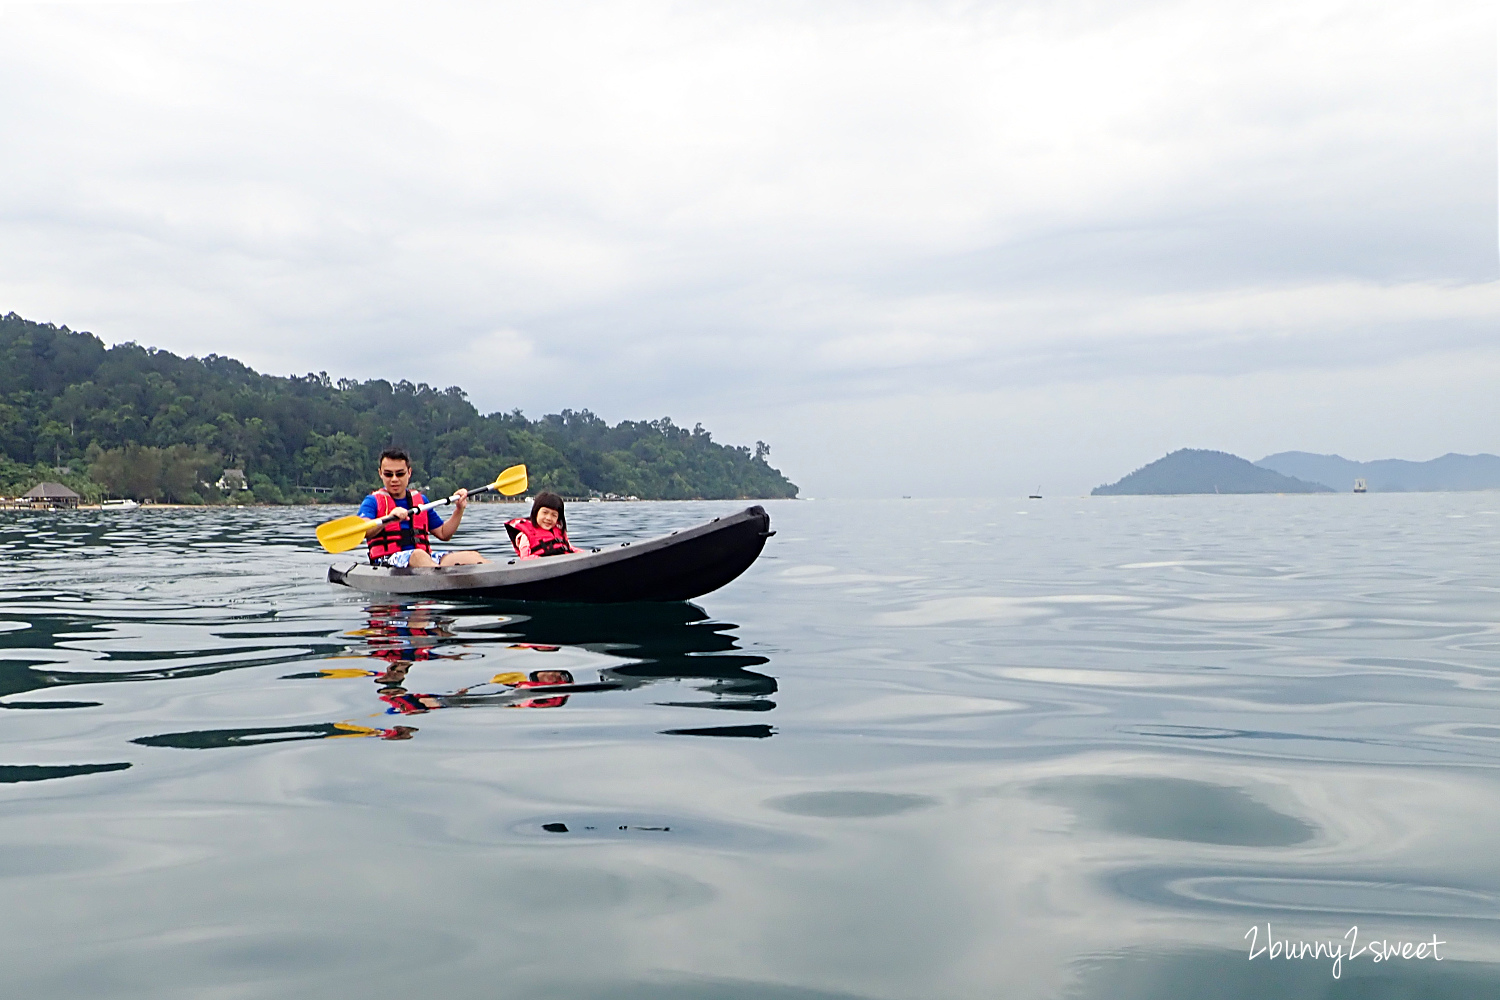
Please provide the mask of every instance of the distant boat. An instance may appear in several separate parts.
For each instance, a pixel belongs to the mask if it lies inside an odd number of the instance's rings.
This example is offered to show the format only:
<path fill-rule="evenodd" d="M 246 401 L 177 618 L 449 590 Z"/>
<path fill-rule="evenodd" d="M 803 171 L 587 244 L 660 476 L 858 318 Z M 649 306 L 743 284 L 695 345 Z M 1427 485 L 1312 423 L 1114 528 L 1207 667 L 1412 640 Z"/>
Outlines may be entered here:
<path fill-rule="evenodd" d="M 121 499 L 119 500 L 105 500 L 100 503 L 100 510 L 136 510 L 140 505 L 134 499 Z"/>
<path fill-rule="evenodd" d="M 1028 499 L 1042 499 L 1041 492 L 1041 488 L 1039 484 L 1036 493 L 1028 496 Z"/>
<path fill-rule="evenodd" d="M 1366 493 L 1368 489 L 1366 481 L 1364 478 L 1356 478 L 1353 489 L 1353 493 Z"/>

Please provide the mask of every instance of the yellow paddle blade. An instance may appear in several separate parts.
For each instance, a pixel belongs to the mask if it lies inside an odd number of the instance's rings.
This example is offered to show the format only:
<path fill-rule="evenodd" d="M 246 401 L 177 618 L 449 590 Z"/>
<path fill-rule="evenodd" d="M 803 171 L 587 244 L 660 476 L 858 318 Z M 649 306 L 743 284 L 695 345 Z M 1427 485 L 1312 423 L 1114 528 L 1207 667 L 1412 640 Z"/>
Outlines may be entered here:
<path fill-rule="evenodd" d="M 327 738 L 341 738 L 364 737 L 380 734 L 381 730 L 345 722 L 333 723 L 335 729 L 341 730 L 341 732 L 328 734 Z"/>
<path fill-rule="evenodd" d="M 368 670 L 355 668 L 333 668 L 321 671 L 322 676 L 333 678 L 345 678 L 368 677 L 373 675 L 373 672 Z"/>
<path fill-rule="evenodd" d="M 316 532 L 317 538 L 326 551 L 337 554 L 353 549 L 365 540 L 365 532 L 375 521 L 351 515 L 318 525 Z"/>
<path fill-rule="evenodd" d="M 526 675 L 518 672 L 499 673 L 493 677 L 491 683 L 495 684 L 510 685 L 515 685 L 526 681 Z"/>
<path fill-rule="evenodd" d="M 509 496 L 525 492 L 528 488 L 528 479 L 525 465 L 521 464 L 505 469 L 491 485 L 500 493 Z"/>

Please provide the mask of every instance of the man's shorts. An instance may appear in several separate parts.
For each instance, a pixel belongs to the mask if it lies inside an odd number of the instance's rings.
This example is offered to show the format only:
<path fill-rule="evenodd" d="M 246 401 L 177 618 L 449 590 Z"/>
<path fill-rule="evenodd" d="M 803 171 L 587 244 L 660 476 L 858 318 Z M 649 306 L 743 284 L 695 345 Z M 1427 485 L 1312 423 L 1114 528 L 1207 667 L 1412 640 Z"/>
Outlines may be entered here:
<path fill-rule="evenodd" d="M 372 565 L 379 567 L 396 568 L 407 568 L 412 554 L 415 550 L 403 550 L 396 553 L 382 557 L 374 561 Z M 429 553 L 435 562 L 440 562 L 449 552 L 445 550 L 433 549 Z"/>

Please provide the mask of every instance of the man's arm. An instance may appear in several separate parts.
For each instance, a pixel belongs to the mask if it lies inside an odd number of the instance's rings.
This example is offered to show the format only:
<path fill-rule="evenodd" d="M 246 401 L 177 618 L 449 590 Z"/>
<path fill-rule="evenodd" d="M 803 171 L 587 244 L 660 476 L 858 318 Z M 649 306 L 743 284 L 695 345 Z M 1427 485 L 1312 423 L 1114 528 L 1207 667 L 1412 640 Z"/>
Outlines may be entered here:
<path fill-rule="evenodd" d="M 456 495 L 455 509 L 449 518 L 439 525 L 430 530 L 430 534 L 440 540 L 445 542 L 451 539 L 461 521 L 464 509 L 467 503 L 467 489 L 460 489 Z"/>

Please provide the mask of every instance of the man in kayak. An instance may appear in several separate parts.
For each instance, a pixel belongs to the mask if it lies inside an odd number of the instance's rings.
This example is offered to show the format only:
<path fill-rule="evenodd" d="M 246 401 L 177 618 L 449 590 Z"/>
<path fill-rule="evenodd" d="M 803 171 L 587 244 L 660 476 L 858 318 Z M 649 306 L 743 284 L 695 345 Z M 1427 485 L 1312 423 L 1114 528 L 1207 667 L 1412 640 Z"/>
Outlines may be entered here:
<path fill-rule="evenodd" d="M 572 553 L 577 551 L 571 544 L 567 535 L 563 499 L 554 493 L 543 492 L 536 495 L 530 517 L 513 519 L 505 525 L 520 560 Z"/>
<path fill-rule="evenodd" d="M 383 488 L 366 497 L 359 510 L 359 516 L 372 520 L 395 514 L 394 520 L 373 526 L 365 532 L 371 565 L 397 568 L 469 565 L 490 562 L 476 551 L 455 551 L 433 550 L 429 543 L 430 536 L 445 542 L 451 539 L 460 524 L 467 502 L 467 490 L 458 490 L 454 512 L 446 521 L 434 510 L 412 514 L 412 510 L 428 501 L 419 493 L 408 489 L 411 469 L 410 458 L 404 450 L 393 448 L 382 452 L 379 465 Z"/>

